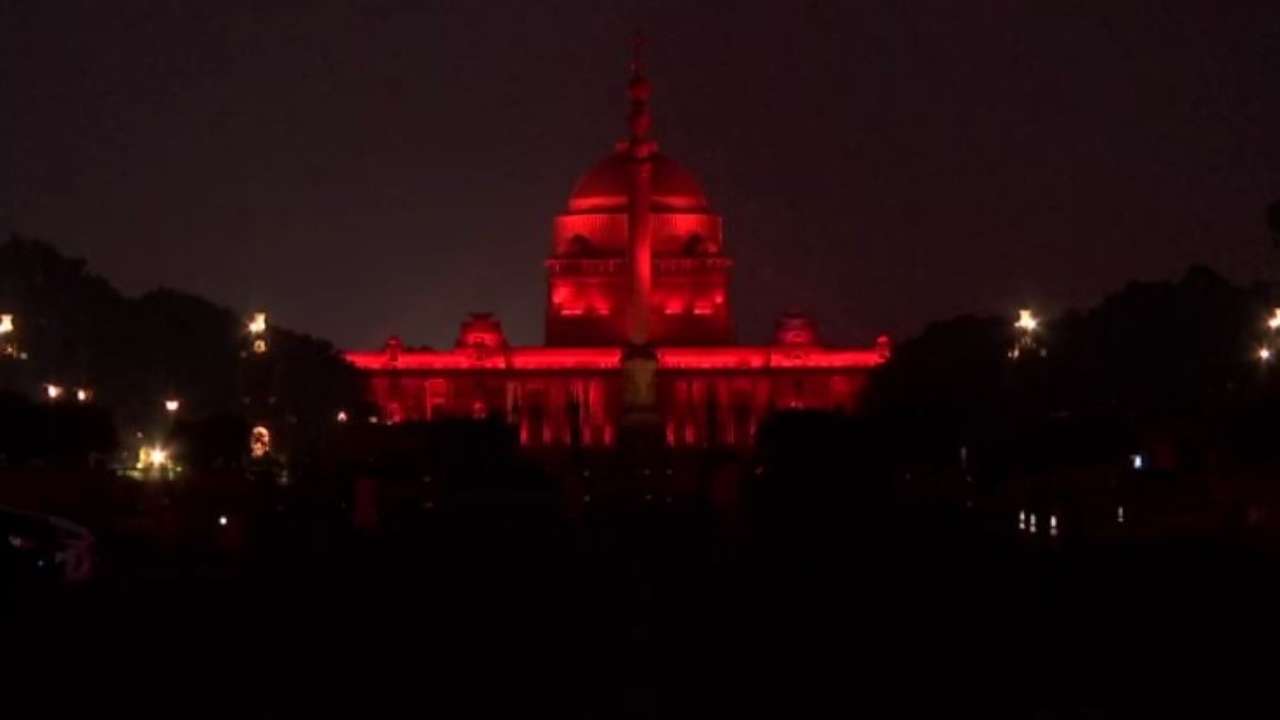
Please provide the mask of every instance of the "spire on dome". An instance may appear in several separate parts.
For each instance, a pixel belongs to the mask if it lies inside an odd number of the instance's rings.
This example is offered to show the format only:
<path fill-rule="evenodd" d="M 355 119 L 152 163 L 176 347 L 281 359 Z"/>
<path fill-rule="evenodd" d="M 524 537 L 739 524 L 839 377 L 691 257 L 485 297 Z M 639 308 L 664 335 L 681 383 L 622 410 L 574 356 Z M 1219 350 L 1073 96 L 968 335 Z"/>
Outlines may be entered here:
<path fill-rule="evenodd" d="M 633 38 L 628 91 L 630 106 L 628 117 L 630 136 L 627 144 L 632 156 L 639 158 L 646 157 L 656 152 L 656 143 L 649 138 L 652 122 L 649 103 L 652 92 L 652 86 L 643 72 L 641 51 L 646 41 L 641 33 L 637 32 Z"/>

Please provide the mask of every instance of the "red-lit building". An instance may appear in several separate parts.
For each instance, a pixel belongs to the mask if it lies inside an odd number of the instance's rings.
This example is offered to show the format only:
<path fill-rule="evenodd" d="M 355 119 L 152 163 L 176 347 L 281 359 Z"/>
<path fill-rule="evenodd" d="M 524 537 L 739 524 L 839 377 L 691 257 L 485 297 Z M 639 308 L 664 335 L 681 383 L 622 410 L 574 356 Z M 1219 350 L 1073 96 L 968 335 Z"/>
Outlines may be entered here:
<path fill-rule="evenodd" d="M 674 447 L 750 446 L 761 420 L 773 410 L 793 408 L 852 410 L 857 406 L 871 370 L 889 357 L 887 337 L 868 348 L 838 348 L 823 346 L 811 318 L 786 313 L 779 321 L 772 345 L 736 345 L 730 288 L 733 263 L 726 246 L 721 217 L 714 212 L 700 184 L 688 170 L 659 151 L 650 136 L 649 83 L 633 63 L 628 138 L 582 176 L 570 194 L 566 208 L 553 220 L 551 253 L 545 264 L 547 276 L 545 345 L 510 347 L 497 319 L 488 314 L 471 314 L 451 349 L 410 348 L 393 336 L 380 351 L 346 353 L 347 360 L 368 375 L 370 394 L 386 423 L 500 416 L 517 428 L 522 445 L 549 447 L 607 447 L 616 444 L 632 405 L 643 404 L 659 424 L 667 445 Z M 638 384 L 647 388 L 643 401 L 627 388 Z M 647 358 L 637 365 L 627 362 L 632 357 Z"/>

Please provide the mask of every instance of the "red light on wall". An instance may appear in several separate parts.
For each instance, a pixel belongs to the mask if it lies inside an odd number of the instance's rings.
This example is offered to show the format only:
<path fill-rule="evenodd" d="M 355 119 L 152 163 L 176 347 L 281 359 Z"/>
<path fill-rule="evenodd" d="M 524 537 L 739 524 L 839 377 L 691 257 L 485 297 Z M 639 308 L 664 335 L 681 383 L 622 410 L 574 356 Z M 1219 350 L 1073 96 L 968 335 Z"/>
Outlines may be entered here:
<path fill-rule="evenodd" d="M 617 348 L 564 348 L 543 347 L 539 348 L 522 348 L 510 352 L 510 367 L 519 370 L 590 369 L 615 369 L 621 366 L 621 350 Z"/>
<path fill-rule="evenodd" d="M 584 314 L 584 308 L 580 305 L 574 305 L 570 306 L 562 306 L 559 313 L 563 316 L 580 316 Z"/>
<path fill-rule="evenodd" d="M 509 369 L 520 370 L 591 369 L 609 370 L 620 367 L 621 350 L 613 347 L 587 348 L 528 347 L 499 352 L 477 353 L 469 349 L 442 351 L 427 350 L 407 351 L 394 363 L 385 352 L 345 352 L 346 361 L 359 369 L 377 371 Z M 722 346 L 718 347 L 670 347 L 657 349 L 661 369 L 743 369 L 773 367 L 802 369 L 873 368 L 888 360 L 888 348 L 883 346 L 873 350 L 842 350 L 807 347 L 800 350 L 743 346 Z"/>
<path fill-rule="evenodd" d="M 711 315 L 713 312 L 713 308 L 711 304 L 706 302 L 699 302 L 694 305 L 693 311 L 695 315 Z"/>
<path fill-rule="evenodd" d="M 673 300 L 667 302 L 664 306 L 664 314 L 669 315 L 678 315 L 684 313 L 684 303 L 678 300 Z"/>
<path fill-rule="evenodd" d="M 709 347 L 705 348 L 658 348 L 660 368 L 665 369 L 745 369 L 766 367 L 768 363 L 768 352 L 764 349 L 745 347 Z"/>

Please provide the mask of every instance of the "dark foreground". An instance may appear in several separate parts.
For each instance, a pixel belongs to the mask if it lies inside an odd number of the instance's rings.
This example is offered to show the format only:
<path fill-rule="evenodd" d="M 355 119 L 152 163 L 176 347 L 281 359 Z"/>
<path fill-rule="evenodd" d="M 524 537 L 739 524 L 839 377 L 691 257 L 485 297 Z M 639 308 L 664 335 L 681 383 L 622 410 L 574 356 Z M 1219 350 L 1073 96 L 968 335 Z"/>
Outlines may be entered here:
<path fill-rule="evenodd" d="M 1233 539 L 1128 540 L 1030 539 L 973 510 L 903 508 L 888 502 L 860 508 L 826 507 L 732 522 L 696 506 L 668 505 L 661 499 L 565 519 L 553 506 L 492 502 L 438 509 L 422 520 L 375 533 L 335 530 L 307 512 L 273 516 L 246 530 L 241 516 L 197 541 L 167 545 L 106 538 L 99 577 L 84 587 L 11 586 L 5 600 L 6 717 L 112 715 L 127 717 L 506 716 L 604 717 L 867 716 L 1099 717 L 1252 716 L 1273 704 L 1276 558 Z"/>

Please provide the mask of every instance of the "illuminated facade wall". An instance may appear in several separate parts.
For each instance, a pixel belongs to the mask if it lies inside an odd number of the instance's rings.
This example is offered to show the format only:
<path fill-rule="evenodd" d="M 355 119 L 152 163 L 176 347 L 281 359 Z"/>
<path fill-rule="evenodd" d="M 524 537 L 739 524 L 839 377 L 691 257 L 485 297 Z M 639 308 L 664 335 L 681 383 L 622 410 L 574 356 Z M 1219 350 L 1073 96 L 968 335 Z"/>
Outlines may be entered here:
<path fill-rule="evenodd" d="M 621 405 L 621 349 L 617 347 L 507 347 L 495 320 L 484 314 L 466 321 L 456 347 L 450 350 L 407 350 L 394 338 L 380 351 L 347 353 L 348 361 L 369 374 L 371 395 L 386 422 L 411 422 L 458 418 L 500 417 L 518 429 L 522 445 L 537 447 L 607 447 L 616 443 Z M 667 444 L 674 448 L 716 446 L 749 447 L 761 422 L 772 411 L 790 409 L 855 410 L 872 369 L 886 360 L 890 351 L 886 339 L 869 349 L 831 349 L 814 344 L 812 325 L 792 315 L 781 323 L 776 344 L 768 346 L 690 346 L 659 348 L 659 410 L 663 419 Z"/>

